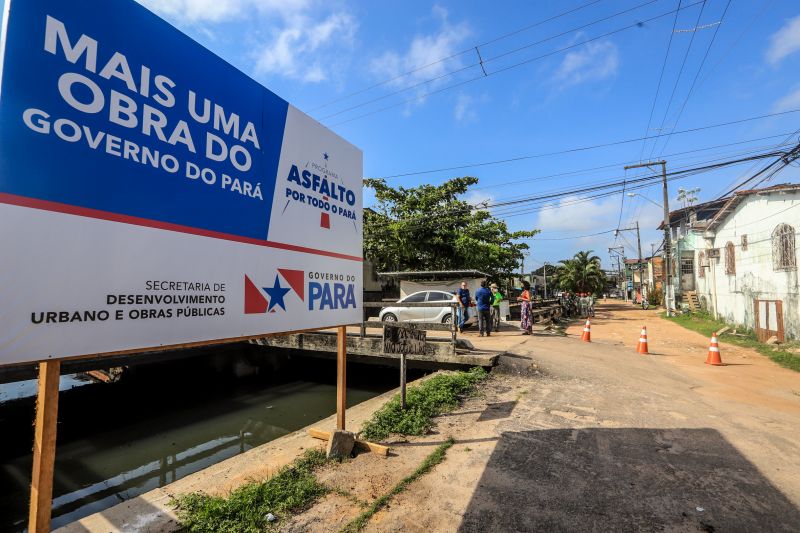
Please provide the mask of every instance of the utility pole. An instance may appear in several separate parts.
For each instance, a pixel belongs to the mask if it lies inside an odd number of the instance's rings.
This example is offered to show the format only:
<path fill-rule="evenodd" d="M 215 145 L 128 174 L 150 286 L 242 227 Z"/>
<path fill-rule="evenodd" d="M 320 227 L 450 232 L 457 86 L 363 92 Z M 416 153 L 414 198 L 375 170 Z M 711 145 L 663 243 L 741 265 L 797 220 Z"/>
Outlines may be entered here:
<path fill-rule="evenodd" d="M 628 302 L 627 283 L 627 276 L 623 273 L 624 257 L 624 249 L 623 245 L 618 247 L 612 247 L 608 248 L 609 254 L 614 254 L 613 256 L 617 262 L 618 277 L 624 297 L 624 301 Z"/>
<path fill-rule="evenodd" d="M 639 224 L 637 219 L 636 224 L 637 240 L 638 262 L 637 268 L 639 273 L 639 293 L 641 298 L 644 299 L 643 283 L 642 262 L 641 242 Z"/>
<path fill-rule="evenodd" d="M 544 299 L 547 299 L 547 280 L 546 267 L 548 263 L 545 261 L 543 265 L 544 283 Z"/>
<path fill-rule="evenodd" d="M 674 296 L 672 288 L 671 275 L 671 237 L 669 213 L 669 199 L 666 168 L 666 160 L 642 163 L 641 164 L 625 166 L 625 170 L 644 167 L 650 167 L 661 164 L 662 171 L 663 207 L 664 217 L 663 221 L 664 231 L 664 300 L 667 316 L 672 316 L 671 310 L 674 303 Z"/>

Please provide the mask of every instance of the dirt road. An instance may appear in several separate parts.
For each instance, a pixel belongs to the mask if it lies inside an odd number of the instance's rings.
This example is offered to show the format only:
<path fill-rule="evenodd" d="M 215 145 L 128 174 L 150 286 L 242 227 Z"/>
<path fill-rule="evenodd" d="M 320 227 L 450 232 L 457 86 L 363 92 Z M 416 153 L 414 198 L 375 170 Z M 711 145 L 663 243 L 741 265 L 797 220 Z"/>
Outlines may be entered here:
<path fill-rule="evenodd" d="M 796 435 L 800 425 L 800 374 L 781 368 L 753 351 L 722 346 L 722 357 L 731 366 L 713 367 L 703 364 L 709 340 L 658 318 L 655 313 L 617 306 L 601 306 L 592 329 L 593 343 L 582 343 L 577 336 L 583 326 L 570 328 L 568 337 L 522 336 L 510 329 L 488 339 L 471 339 L 479 347 L 502 346 L 509 350 L 478 397 L 469 400 L 458 411 L 438 418 L 436 434 L 392 443 L 397 455 L 384 459 L 362 455 L 323 474 L 324 482 L 338 491 L 282 528 L 289 531 L 336 530 L 416 468 L 422 459 L 449 436 L 456 440 L 443 463 L 413 483 L 370 520 L 364 531 L 800 531 L 800 449 Z M 642 323 L 647 323 L 652 355 L 638 355 L 634 349 Z"/>

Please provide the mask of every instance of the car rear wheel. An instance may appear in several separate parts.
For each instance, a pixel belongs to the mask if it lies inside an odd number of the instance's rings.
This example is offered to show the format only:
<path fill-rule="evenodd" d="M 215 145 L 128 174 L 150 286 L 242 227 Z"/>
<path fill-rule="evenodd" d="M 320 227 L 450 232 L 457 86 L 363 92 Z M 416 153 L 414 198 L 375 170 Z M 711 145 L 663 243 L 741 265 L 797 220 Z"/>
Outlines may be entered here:
<path fill-rule="evenodd" d="M 392 313 L 387 313 L 383 316 L 382 320 L 385 322 L 396 322 L 398 321 L 397 316 Z"/>
<path fill-rule="evenodd" d="M 442 323 L 445 324 L 451 324 L 452 322 L 452 314 L 448 313 L 442 318 Z"/>

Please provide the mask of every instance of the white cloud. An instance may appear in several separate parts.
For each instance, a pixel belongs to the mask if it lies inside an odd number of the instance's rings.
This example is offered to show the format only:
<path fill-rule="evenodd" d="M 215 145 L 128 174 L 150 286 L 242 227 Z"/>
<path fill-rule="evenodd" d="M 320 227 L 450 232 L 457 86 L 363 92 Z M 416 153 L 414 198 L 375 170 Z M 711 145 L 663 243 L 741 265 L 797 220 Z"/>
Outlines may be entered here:
<path fill-rule="evenodd" d="M 413 70 L 411 74 L 392 81 L 390 85 L 397 87 L 408 87 L 444 74 L 449 71 L 459 68 L 462 64 L 457 58 L 446 61 L 438 61 L 458 53 L 461 44 L 471 33 L 467 23 L 450 24 L 446 9 L 434 5 L 433 14 L 440 22 L 438 31 L 433 33 L 416 35 L 405 51 L 387 51 L 370 62 L 370 69 L 377 79 L 394 78 Z M 421 85 L 414 90 L 418 96 L 441 84 L 443 79 Z"/>
<path fill-rule="evenodd" d="M 547 205 L 538 214 L 538 219 L 534 227 L 543 231 L 551 231 L 564 233 L 585 231 L 590 233 L 616 227 L 620 208 L 620 202 L 619 197 L 613 196 L 606 199 L 594 201 L 585 200 L 581 197 L 576 195 L 562 198 L 558 201 Z"/>
<path fill-rule="evenodd" d="M 767 61 L 774 66 L 789 55 L 800 50 L 800 15 L 788 20 L 779 30 L 770 37 L 770 44 L 766 54 Z"/>
<path fill-rule="evenodd" d="M 615 76 L 619 68 L 619 53 L 617 45 L 607 39 L 588 43 L 571 52 L 567 53 L 553 76 L 553 81 L 562 85 L 574 85 L 586 82 L 603 80 Z M 582 39 L 584 35 L 578 35 L 575 39 Z"/>
<path fill-rule="evenodd" d="M 323 10 L 318 0 L 138 0 L 143 5 L 169 19 L 179 23 L 190 24 L 209 35 L 213 35 L 212 25 L 233 22 L 248 22 L 250 27 L 245 28 L 243 38 L 256 43 L 249 58 L 255 62 L 255 71 L 260 74 L 272 74 L 314 83 L 326 80 L 330 72 L 324 65 L 338 63 L 333 52 L 352 45 L 358 23 L 350 13 L 340 11 L 327 14 L 320 20 L 316 13 Z M 256 36 L 260 34 L 270 36 L 265 39 Z M 315 10 L 312 17 L 312 6 Z"/>
<path fill-rule="evenodd" d="M 464 199 L 468 204 L 475 206 L 486 205 L 490 204 L 494 202 L 494 196 L 484 191 L 478 190 L 473 190 L 468 192 Z"/>
<path fill-rule="evenodd" d="M 254 12 L 263 13 L 277 13 L 285 16 L 290 14 L 299 12 L 308 7 L 310 0 L 137 0 L 142 4 L 157 13 L 187 23 L 209 22 L 214 23 L 227 21 L 248 16 Z"/>
<path fill-rule="evenodd" d="M 319 82 L 327 79 L 328 74 L 318 56 L 322 52 L 338 46 L 352 46 L 358 22 L 349 14 L 342 11 L 330 15 L 320 22 L 313 22 L 306 14 L 298 14 L 290 17 L 284 28 L 279 31 L 273 40 L 260 48 L 256 55 L 256 70 L 261 73 L 282 75 L 286 77 L 300 79 L 307 82 Z"/>
<path fill-rule="evenodd" d="M 773 107 L 774 112 L 781 112 L 800 108 L 800 86 L 796 86 L 793 90 L 776 102 Z"/>

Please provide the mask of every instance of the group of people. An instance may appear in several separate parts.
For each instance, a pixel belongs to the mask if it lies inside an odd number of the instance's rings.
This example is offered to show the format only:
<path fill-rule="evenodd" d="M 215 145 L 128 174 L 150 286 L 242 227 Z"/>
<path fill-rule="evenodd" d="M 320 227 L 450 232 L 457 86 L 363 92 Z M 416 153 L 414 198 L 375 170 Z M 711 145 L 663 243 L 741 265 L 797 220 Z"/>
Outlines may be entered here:
<path fill-rule="evenodd" d="M 480 288 L 476 291 L 475 300 L 477 310 L 479 331 L 480 336 L 490 336 L 492 331 L 498 332 L 500 324 L 500 303 L 505 299 L 497 284 L 493 282 L 488 288 L 485 280 L 480 282 Z M 563 315 L 567 317 L 579 316 L 583 318 L 593 317 L 596 300 L 595 296 L 589 293 L 562 293 L 559 298 Z M 523 335 L 531 335 L 533 323 L 532 303 L 533 299 L 530 282 L 522 280 L 522 293 L 516 299 L 521 305 L 521 314 L 520 327 Z M 458 301 L 457 316 L 457 324 L 459 331 L 463 333 L 469 314 L 468 310 L 472 304 L 471 295 L 466 282 L 462 282 L 460 287 L 455 293 Z"/>
<path fill-rule="evenodd" d="M 480 288 L 476 291 L 475 299 L 478 316 L 479 336 L 490 336 L 492 331 L 498 332 L 500 325 L 500 305 L 504 298 L 497 284 L 493 283 L 487 288 L 486 280 L 480 282 Z M 532 334 L 533 317 L 530 304 L 532 300 L 530 283 L 523 280 L 523 291 L 517 299 L 521 304 L 521 327 L 523 336 Z M 458 320 L 457 324 L 460 332 L 463 332 L 465 324 L 468 318 L 468 310 L 471 304 L 471 296 L 466 282 L 462 282 L 460 287 L 456 292 L 458 303 Z"/>
<path fill-rule="evenodd" d="M 559 302 L 562 308 L 562 313 L 566 318 L 575 317 L 579 317 L 583 318 L 594 317 L 594 313 L 596 300 L 595 296 L 589 293 L 565 293 L 560 294 Z"/>
<path fill-rule="evenodd" d="M 484 279 L 480 284 L 480 288 L 476 291 L 475 300 L 478 314 L 479 336 L 490 336 L 492 331 L 498 332 L 500 324 L 500 304 L 504 298 L 497 284 L 493 283 L 487 289 L 487 283 Z M 466 282 L 462 282 L 460 288 L 456 291 L 456 295 L 458 302 L 458 324 L 459 332 L 463 332 L 468 316 L 468 310 L 471 304 L 471 296 Z"/>

